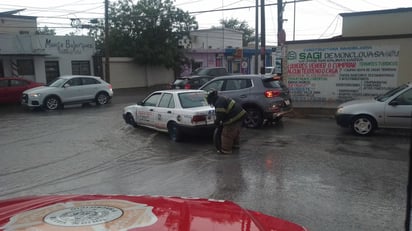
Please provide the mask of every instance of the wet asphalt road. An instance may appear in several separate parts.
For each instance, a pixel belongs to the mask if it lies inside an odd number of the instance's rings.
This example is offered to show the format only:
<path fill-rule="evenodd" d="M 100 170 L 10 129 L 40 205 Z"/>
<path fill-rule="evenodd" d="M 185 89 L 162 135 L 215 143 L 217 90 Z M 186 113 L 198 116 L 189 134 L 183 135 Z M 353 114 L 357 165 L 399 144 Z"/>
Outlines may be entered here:
<path fill-rule="evenodd" d="M 18 106 L 0 106 L 0 199 L 33 194 L 134 194 L 171 195 L 232 200 L 246 208 L 256 210 L 300 224 L 313 231 L 402 230 L 404 226 L 408 164 L 409 138 L 407 132 L 391 131 L 380 131 L 372 137 L 358 137 L 338 127 L 332 119 L 322 118 L 303 119 L 297 118 L 285 118 L 281 124 L 266 126 L 259 130 L 243 129 L 241 141 L 241 149 L 233 155 L 217 155 L 210 136 L 193 136 L 180 143 L 170 142 L 167 135 L 142 128 L 134 128 L 125 124 L 121 116 L 122 108 L 143 98 L 144 92 L 126 92 L 122 95 L 118 94 L 111 104 L 99 107 L 93 105 L 85 107 L 73 106 L 55 112 L 27 111 Z"/>

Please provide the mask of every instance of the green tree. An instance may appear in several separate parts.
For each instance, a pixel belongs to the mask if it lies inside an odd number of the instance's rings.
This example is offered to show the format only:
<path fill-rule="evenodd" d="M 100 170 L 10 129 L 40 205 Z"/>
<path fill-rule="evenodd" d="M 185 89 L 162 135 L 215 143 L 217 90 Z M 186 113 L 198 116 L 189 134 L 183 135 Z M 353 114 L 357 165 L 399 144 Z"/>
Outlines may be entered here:
<path fill-rule="evenodd" d="M 190 31 L 198 28 L 198 24 L 192 16 L 180 9 L 175 7 L 172 0 L 140 0 L 135 4 L 129 0 L 120 0 L 111 4 L 109 10 L 110 38 L 110 56 L 123 56 L 134 57 L 139 64 L 148 65 L 162 65 L 168 68 L 178 69 L 182 63 L 187 61 L 184 55 L 184 50 L 178 47 L 178 40 L 185 35 L 189 35 Z M 100 24 L 88 33 L 96 38 L 96 45 L 98 49 L 104 50 L 103 43 L 104 36 L 102 22 L 98 22 Z"/>
<path fill-rule="evenodd" d="M 38 28 L 36 32 L 37 35 L 56 35 L 55 29 L 50 29 L 46 26 L 42 27 L 44 28 Z"/>
<path fill-rule="evenodd" d="M 255 30 L 250 28 L 247 23 L 246 21 L 239 21 L 238 19 L 232 18 L 227 20 L 226 19 L 222 19 L 220 20 L 220 24 L 225 28 L 227 28 L 243 32 L 242 39 L 242 44 L 243 46 L 247 46 L 249 42 L 254 42 L 255 39 L 255 35 L 254 34 Z M 212 27 L 215 28 L 217 27 Z"/>

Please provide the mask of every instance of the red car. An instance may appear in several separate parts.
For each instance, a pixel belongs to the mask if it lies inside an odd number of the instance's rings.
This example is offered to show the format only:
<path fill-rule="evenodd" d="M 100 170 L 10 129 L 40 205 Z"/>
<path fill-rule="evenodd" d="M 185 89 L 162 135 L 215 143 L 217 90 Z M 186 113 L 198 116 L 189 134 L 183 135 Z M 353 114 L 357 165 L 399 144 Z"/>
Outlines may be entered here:
<path fill-rule="evenodd" d="M 157 196 L 101 195 L 46 195 L 0 200 L 0 230 L 92 230 L 149 230 L 153 231 L 170 230 L 186 231 L 190 230 L 207 231 L 213 230 L 236 231 L 263 231 L 267 230 L 286 231 L 307 231 L 304 227 L 276 217 L 270 216 L 254 211 L 245 209 L 230 201 L 206 199 Z"/>
<path fill-rule="evenodd" d="M 21 100 L 23 90 L 24 91 L 28 89 L 44 85 L 43 83 L 40 83 L 19 77 L 0 77 L 0 103 L 19 103 Z"/>

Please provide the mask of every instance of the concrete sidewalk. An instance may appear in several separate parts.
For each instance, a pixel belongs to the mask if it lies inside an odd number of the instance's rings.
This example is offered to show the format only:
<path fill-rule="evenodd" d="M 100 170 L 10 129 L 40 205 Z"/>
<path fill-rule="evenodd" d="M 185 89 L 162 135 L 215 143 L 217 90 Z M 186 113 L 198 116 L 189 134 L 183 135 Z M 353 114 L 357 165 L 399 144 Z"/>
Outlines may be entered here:
<path fill-rule="evenodd" d="M 287 117 L 294 117 L 298 118 L 311 117 L 320 117 L 333 118 L 338 105 L 341 103 L 339 102 L 312 102 L 294 101 L 293 106 L 294 110 L 293 113 L 288 114 Z M 157 86 L 147 87 L 126 88 L 118 89 L 114 89 L 114 97 L 122 97 L 135 96 L 142 99 L 147 95 L 152 92 L 156 90 L 167 89 L 168 85 L 155 85 Z"/>
<path fill-rule="evenodd" d="M 334 116 L 338 106 L 339 106 L 340 102 L 304 102 L 294 101 L 293 104 L 294 112 L 290 115 L 288 116 L 293 117 L 321 117 L 334 118 Z"/>

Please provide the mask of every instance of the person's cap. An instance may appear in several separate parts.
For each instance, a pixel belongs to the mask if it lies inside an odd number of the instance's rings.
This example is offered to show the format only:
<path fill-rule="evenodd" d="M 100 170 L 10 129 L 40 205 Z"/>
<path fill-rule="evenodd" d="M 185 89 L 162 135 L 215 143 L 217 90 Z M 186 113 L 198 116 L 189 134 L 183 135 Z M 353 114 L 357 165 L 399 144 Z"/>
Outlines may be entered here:
<path fill-rule="evenodd" d="M 216 100 L 218 96 L 218 92 L 215 90 L 210 92 L 209 92 L 207 96 L 207 100 L 208 104 L 213 104 Z"/>

